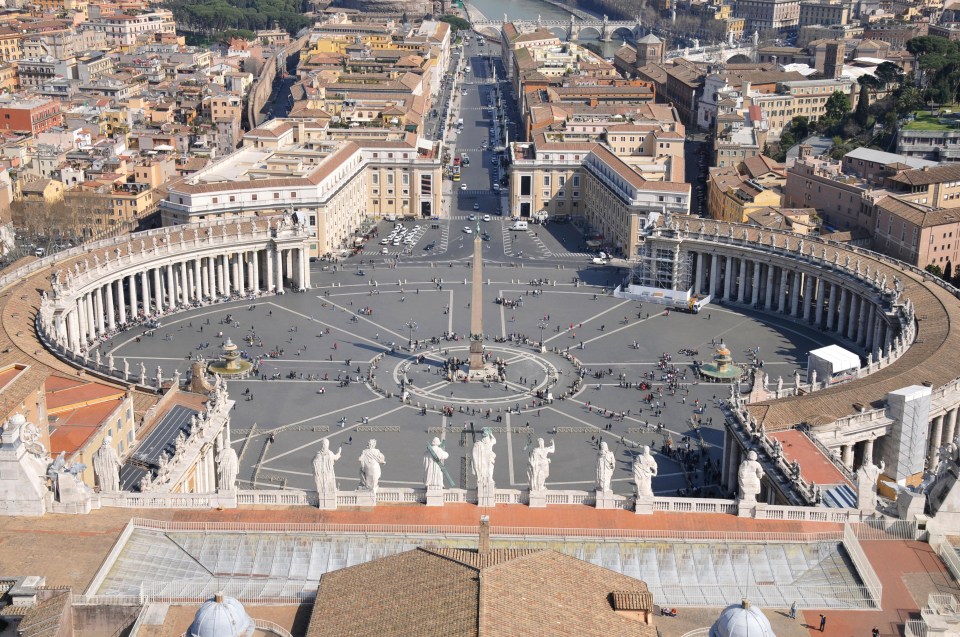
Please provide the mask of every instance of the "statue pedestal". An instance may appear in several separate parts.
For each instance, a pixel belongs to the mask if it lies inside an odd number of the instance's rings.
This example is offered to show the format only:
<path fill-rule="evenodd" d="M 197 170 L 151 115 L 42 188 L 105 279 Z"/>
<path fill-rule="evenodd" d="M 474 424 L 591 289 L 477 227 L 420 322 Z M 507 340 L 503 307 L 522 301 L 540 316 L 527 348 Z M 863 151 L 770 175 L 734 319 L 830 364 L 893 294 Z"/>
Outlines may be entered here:
<path fill-rule="evenodd" d="M 477 507 L 494 507 L 496 503 L 495 489 L 487 489 L 479 488 L 477 494 L 477 500 L 478 498 Z"/>
<path fill-rule="evenodd" d="M 376 506 L 376 493 L 371 490 L 356 490 L 356 506 L 367 507 L 372 507 Z"/>
<path fill-rule="evenodd" d="M 653 497 L 647 496 L 636 496 L 635 501 L 635 514 L 640 515 L 645 515 L 652 514 L 654 501 Z"/>
<path fill-rule="evenodd" d="M 542 490 L 540 491 L 529 491 L 529 499 L 528 506 L 532 508 L 546 508 L 547 504 L 546 500 L 547 490 Z"/>
<path fill-rule="evenodd" d="M 595 509 L 614 509 L 619 508 L 616 501 L 613 496 L 614 495 L 612 491 L 603 491 L 597 490 L 595 493 Z"/>
<path fill-rule="evenodd" d="M 318 508 L 321 510 L 336 510 L 337 506 L 337 498 L 335 493 L 333 494 L 320 494 L 318 500 Z"/>
<path fill-rule="evenodd" d="M 756 510 L 757 502 L 755 498 L 748 499 L 737 499 L 738 517 L 745 517 L 752 518 L 756 516 Z"/>
<path fill-rule="evenodd" d="M 444 505 L 444 493 L 442 489 L 428 489 L 426 491 L 426 506 L 435 507 Z"/>

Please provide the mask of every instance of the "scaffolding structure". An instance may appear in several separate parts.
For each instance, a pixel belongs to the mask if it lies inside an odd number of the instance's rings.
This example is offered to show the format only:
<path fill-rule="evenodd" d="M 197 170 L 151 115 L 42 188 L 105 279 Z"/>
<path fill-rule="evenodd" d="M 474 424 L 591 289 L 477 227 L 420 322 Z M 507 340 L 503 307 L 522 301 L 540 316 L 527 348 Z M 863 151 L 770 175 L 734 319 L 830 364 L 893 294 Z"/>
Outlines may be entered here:
<path fill-rule="evenodd" d="M 680 242 L 676 241 L 667 242 L 648 239 L 638 249 L 637 259 L 629 273 L 624 287 L 635 286 L 649 289 L 685 292 L 690 291 L 692 276 L 692 265 L 689 253 L 681 250 Z"/>

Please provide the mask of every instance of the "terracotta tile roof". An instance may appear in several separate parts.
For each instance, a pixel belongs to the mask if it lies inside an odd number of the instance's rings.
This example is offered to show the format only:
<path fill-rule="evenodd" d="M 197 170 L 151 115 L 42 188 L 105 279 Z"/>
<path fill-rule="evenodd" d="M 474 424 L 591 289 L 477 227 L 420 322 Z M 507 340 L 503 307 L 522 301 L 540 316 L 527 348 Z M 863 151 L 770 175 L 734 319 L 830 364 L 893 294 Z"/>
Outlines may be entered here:
<path fill-rule="evenodd" d="M 42 601 L 27 611 L 17 626 L 17 634 L 21 637 L 54 637 L 63 634 L 64 625 L 69 623 L 67 612 L 71 603 L 71 593 L 68 589 L 55 593 L 47 599 Z"/>
<path fill-rule="evenodd" d="M 421 548 L 323 575 L 306 637 L 379 637 L 386 634 L 412 637 L 444 635 L 498 637 L 525 635 L 631 636 L 656 637 L 656 628 L 614 612 L 615 599 L 626 605 L 652 611 L 652 596 L 643 582 L 554 551 L 495 549 L 483 556 L 472 550 Z"/>
<path fill-rule="evenodd" d="M 937 166 L 906 170 L 896 175 L 889 177 L 890 181 L 912 186 L 925 185 L 960 180 L 960 165 L 946 164 Z"/>

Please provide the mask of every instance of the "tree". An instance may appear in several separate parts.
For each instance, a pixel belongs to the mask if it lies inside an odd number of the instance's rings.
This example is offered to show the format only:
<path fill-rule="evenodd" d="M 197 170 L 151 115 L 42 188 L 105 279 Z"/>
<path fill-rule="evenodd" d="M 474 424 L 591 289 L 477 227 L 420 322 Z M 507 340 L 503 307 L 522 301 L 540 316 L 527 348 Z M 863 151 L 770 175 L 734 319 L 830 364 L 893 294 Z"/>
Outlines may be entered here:
<path fill-rule="evenodd" d="M 828 99 L 825 105 L 825 110 L 824 117 L 830 119 L 837 121 L 842 120 L 851 110 L 850 100 L 846 94 L 840 91 L 835 91 Z"/>
<path fill-rule="evenodd" d="M 904 76 L 904 72 L 899 66 L 891 62 L 886 61 L 878 65 L 875 71 L 875 75 L 878 80 L 885 85 L 897 83 L 902 83 Z"/>
<path fill-rule="evenodd" d="M 942 270 L 938 265 L 930 264 L 925 267 L 924 270 L 938 277 L 942 278 L 943 274 Z"/>
<path fill-rule="evenodd" d="M 952 263 L 948 260 L 944 269 L 943 278 L 944 280 L 949 281 L 952 279 Z"/>
<path fill-rule="evenodd" d="M 854 117 L 857 124 L 862 127 L 866 127 L 869 119 L 870 93 L 868 86 L 866 82 L 861 82 L 856 111 Z"/>
<path fill-rule="evenodd" d="M 455 33 L 461 30 L 470 30 L 470 23 L 466 20 L 457 16 L 449 15 L 444 15 L 438 20 L 450 24 L 453 31 Z"/>

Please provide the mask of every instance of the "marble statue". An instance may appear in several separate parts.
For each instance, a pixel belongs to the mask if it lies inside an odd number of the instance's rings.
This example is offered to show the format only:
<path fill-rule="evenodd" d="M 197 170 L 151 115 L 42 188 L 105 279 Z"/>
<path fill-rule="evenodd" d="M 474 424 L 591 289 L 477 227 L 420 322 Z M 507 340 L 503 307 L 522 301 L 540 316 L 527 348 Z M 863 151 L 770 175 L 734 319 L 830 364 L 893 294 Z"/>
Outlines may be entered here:
<path fill-rule="evenodd" d="M 361 454 L 359 459 L 360 465 L 360 489 L 368 490 L 376 492 L 381 474 L 381 465 L 385 464 L 385 457 L 376 447 L 376 439 L 371 439 L 368 443 L 367 447 Z"/>
<path fill-rule="evenodd" d="M 764 476 L 764 472 L 760 464 L 757 460 L 757 454 L 753 449 L 747 452 L 747 459 L 742 462 L 738 471 L 739 497 L 741 501 L 753 502 L 759 494 L 761 489 L 761 480 Z"/>
<path fill-rule="evenodd" d="M 818 371 L 814 370 L 811 373 L 811 387 L 815 387 L 817 383 L 817 372 Z"/>
<path fill-rule="evenodd" d="M 237 452 L 229 445 L 225 445 L 221 450 L 217 457 L 218 486 L 220 491 L 227 491 L 229 492 L 234 490 L 239 469 Z"/>
<path fill-rule="evenodd" d="M 782 442 L 778 439 L 774 439 L 772 447 L 773 454 L 775 458 L 779 458 L 783 456 L 783 447 Z"/>
<path fill-rule="evenodd" d="M 101 353 L 99 349 L 98 348 L 95 352 L 95 364 L 97 369 L 101 368 L 102 362 Z"/>
<path fill-rule="evenodd" d="M 615 466 L 615 459 L 614 455 L 609 449 L 606 441 L 601 441 L 597 458 L 597 467 L 596 471 L 597 475 L 596 482 L 597 490 L 606 493 L 611 492 L 611 481 Z"/>
<path fill-rule="evenodd" d="M 866 364 L 868 368 L 873 365 L 873 353 L 868 351 L 866 359 Z"/>
<path fill-rule="evenodd" d="M 156 378 L 158 387 L 163 385 L 163 373 L 162 369 L 158 364 L 156 372 Z"/>
<path fill-rule="evenodd" d="M 801 468 L 799 462 L 795 459 L 791 465 L 791 469 L 792 473 L 795 478 L 799 478 L 801 473 Z"/>
<path fill-rule="evenodd" d="M 103 440 L 100 447 L 94 454 L 93 463 L 94 472 L 100 487 L 101 492 L 115 492 L 120 491 L 120 479 L 119 475 L 121 464 L 118 453 L 112 446 L 112 437 L 106 436 Z"/>
<path fill-rule="evenodd" d="M 112 353 L 109 353 L 107 357 L 107 361 L 109 372 L 113 372 L 115 368 L 115 364 L 114 357 Z"/>
<path fill-rule="evenodd" d="M 439 437 L 434 437 L 427 449 L 423 459 L 425 476 L 424 481 L 425 485 L 428 490 L 438 490 L 443 489 L 444 482 L 443 462 L 449 458 L 449 453 L 445 451 Z"/>
<path fill-rule="evenodd" d="M 797 248 L 797 252 L 802 255 L 804 244 L 803 238 L 798 240 Z"/>
<path fill-rule="evenodd" d="M 652 478 L 658 474 L 658 467 L 656 462 L 650 451 L 649 446 L 644 446 L 642 454 L 635 456 L 632 469 L 634 479 L 636 486 L 636 494 L 638 498 L 652 498 L 654 494 L 652 490 Z"/>
<path fill-rule="evenodd" d="M 796 390 L 799 390 L 800 384 L 800 374 L 799 370 L 795 370 L 794 375 L 794 386 Z"/>
<path fill-rule="evenodd" d="M 496 456 L 493 448 L 496 443 L 496 439 L 492 432 L 489 428 L 484 428 L 480 439 L 474 443 L 472 451 L 473 470 L 477 480 L 478 489 L 493 490 L 495 487 L 493 474 Z"/>
<path fill-rule="evenodd" d="M 783 380 L 782 376 L 778 376 L 777 385 L 777 392 L 781 392 L 783 389 Z"/>
<path fill-rule="evenodd" d="M 142 478 L 138 484 L 139 490 L 142 494 L 148 492 L 152 489 L 153 483 L 153 477 L 152 472 L 147 472 Z"/>
<path fill-rule="evenodd" d="M 125 358 L 123 361 L 123 372 L 124 378 L 130 377 L 129 376 L 129 361 Z"/>
<path fill-rule="evenodd" d="M 181 430 L 175 439 L 175 451 L 178 456 L 186 444 L 186 437 L 183 431 Z"/>
<path fill-rule="evenodd" d="M 552 439 L 550 447 L 545 446 L 543 438 L 539 438 L 536 445 L 529 451 L 528 455 L 527 474 L 530 491 L 537 492 L 545 490 L 545 482 L 549 474 L 549 467 L 550 463 L 549 454 L 555 452 L 555 443 Z"/>
<path fill-rule="evenodd" d="M 339 448 L 335 455 L 330 449 L 330 444 L 329 439 L 324 438 L 321 443 L 321 450 L 317 452 L 313 461 L 313 468 L 316 487 L 321 501 L 326 497 L 335 497 L 336 489 L 335 462 L 340 459 L 342 450 Z"/>
<path fill-rule="evenodd" d="M 172 386 L 179 389 L 181 380 L 181 374 L 178 368 L 174 371 Z"/>
<path fill-rule="evenodd" d="M 867 459 L 857 471 L 857 488 L 858 492 L 857 501 L 857 508 L 861 510 L 872 512 L 876 511 L 877 497 L 876 491 L 879 477 L 883 472 L 885 468 L 885 462 L 881 459 L 879 467 L 873 463 L 871 459 Z"/>

